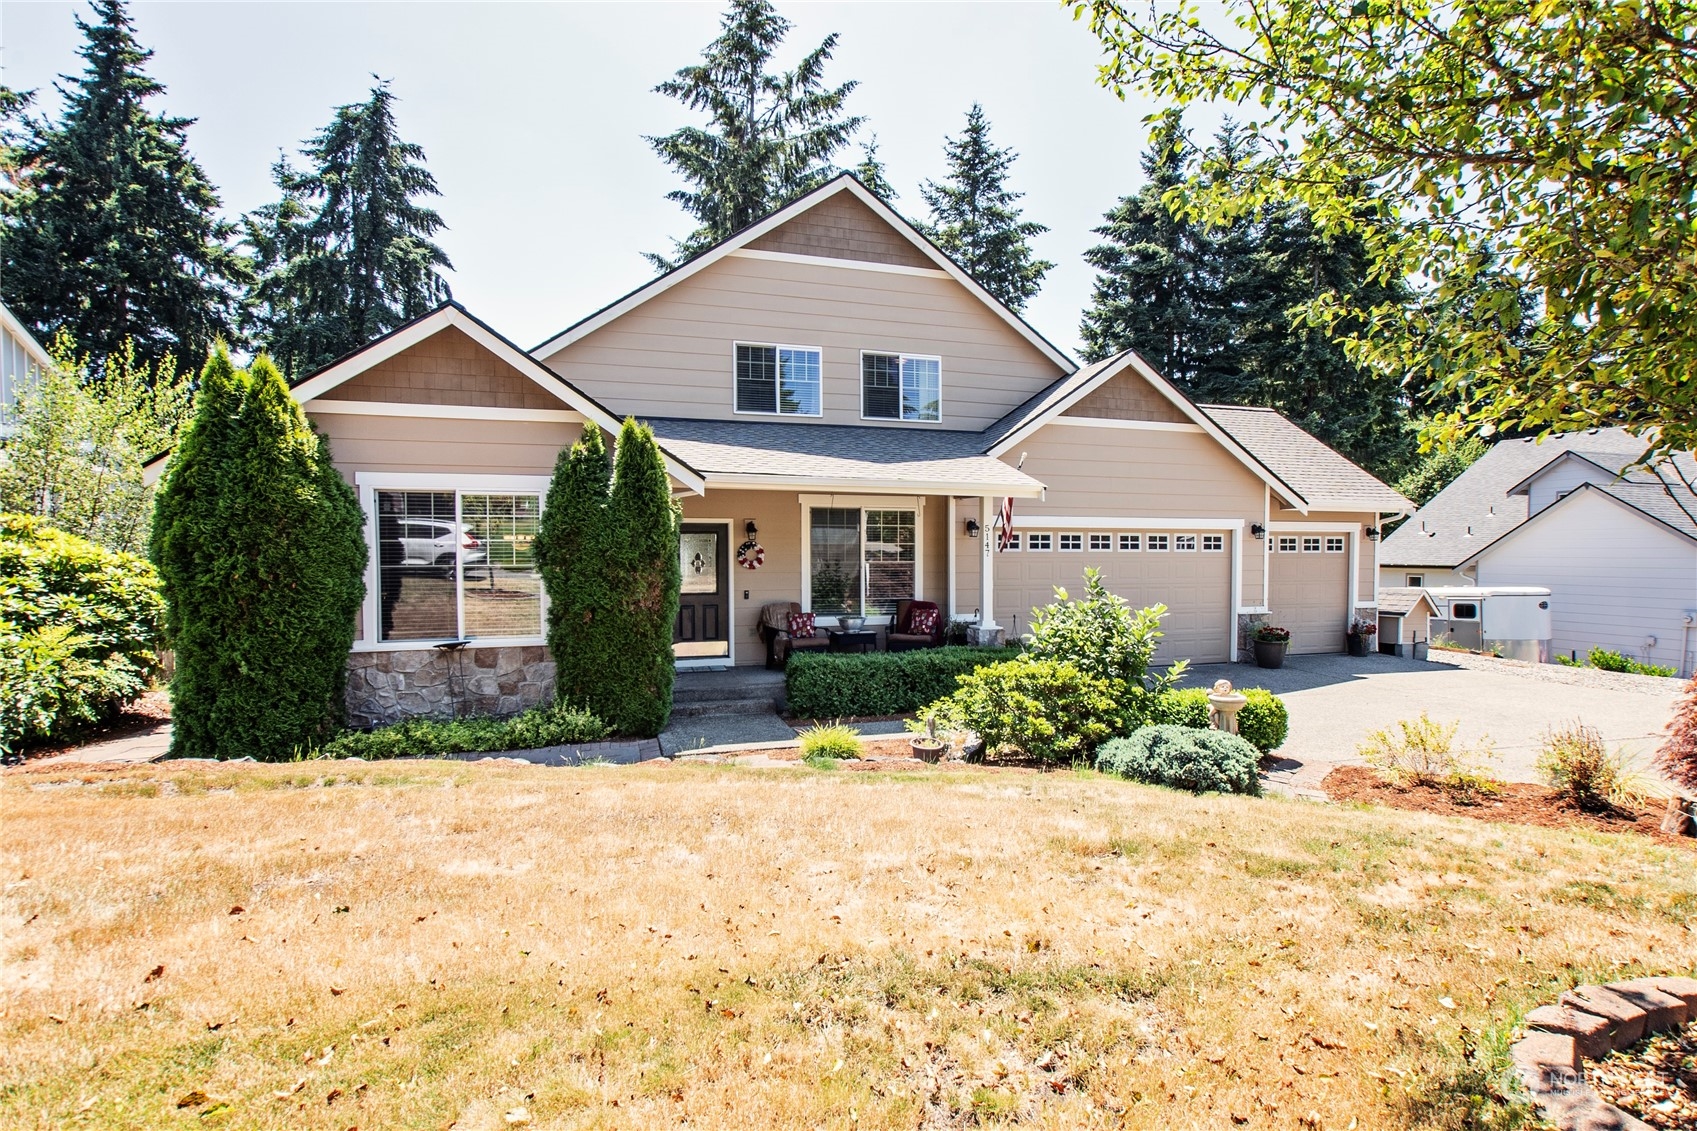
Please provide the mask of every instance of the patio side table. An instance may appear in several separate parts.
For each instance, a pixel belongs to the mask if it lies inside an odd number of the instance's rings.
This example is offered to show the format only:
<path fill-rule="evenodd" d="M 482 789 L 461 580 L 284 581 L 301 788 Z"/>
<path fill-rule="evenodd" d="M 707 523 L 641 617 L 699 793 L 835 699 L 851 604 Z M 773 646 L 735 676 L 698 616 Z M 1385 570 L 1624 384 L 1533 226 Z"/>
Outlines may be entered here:
<path fill-rule="evenodd" d="M 852 631 L 840 630 L 828 630 L 828 651 L 833 652 L 872 652 L 877 650 L 877 633 L 871 630 Z"/>

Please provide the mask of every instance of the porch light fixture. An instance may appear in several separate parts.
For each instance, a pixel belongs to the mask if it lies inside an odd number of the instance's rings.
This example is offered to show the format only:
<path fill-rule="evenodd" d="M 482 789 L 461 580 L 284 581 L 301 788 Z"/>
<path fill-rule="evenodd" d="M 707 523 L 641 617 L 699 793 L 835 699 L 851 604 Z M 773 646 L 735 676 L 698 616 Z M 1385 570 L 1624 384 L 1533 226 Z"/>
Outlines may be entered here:
<path fill-rule="evenodd" d="M 750 539 L 755 538 L 758 532 L 756 522 L 752 518 L 745 521 L 745 534 Z"/>
<path fill-rule="evenodd" d="M 965 522 L 965 529 L 967 537 L 976 537 L 979 533 L 981 528 L 979 522 L 974 519 L 968 518 Z"/>
<path fill-rule="evenodd" d="M 1369 526 L 1364 528 L 1365 537 L 1372 541 L 1377 541 L 1380 536 L 1380 531 L 1378 527 Z"/>
<path fill-rule="evenodd" d="M 1266 529 L 1262 524 L 1256 523 L 1251 525 L 1251 533 L 1254 538 L 1259 539 L 1264 539 L 1266 535 Z"/>

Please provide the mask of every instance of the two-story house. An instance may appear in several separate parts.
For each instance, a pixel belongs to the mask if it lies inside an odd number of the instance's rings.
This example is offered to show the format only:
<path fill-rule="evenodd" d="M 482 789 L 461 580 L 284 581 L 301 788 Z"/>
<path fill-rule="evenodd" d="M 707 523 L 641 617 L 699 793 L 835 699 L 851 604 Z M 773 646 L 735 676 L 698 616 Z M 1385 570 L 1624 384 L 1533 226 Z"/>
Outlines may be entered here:
<path fill-rule="evenodd" d="M 1087 565 L 1135 605 L 1165 603 L 1163 657 L 1235 660 L 1252 621 L 1269 619 L 1292 629 L 1295 652 L 1341 651 L 1350 617 L 1373 614 L 1378 523 L 1410 506 L 1401 496 L 1273 411 L 1196 405 L 1131 351 L 1083 368 L 985 290 L 858 181 L 844 175 L 526 351 L 456 305 L 445 306 L 298 383 L 294 392 L 358 492 L 368 514 L 372 572 L 349 684 L 355 719 L 393 717 L 425 702 L 407 689 L 451 678 L 453 660 L 436 646 L 469 639 L 480 656 L 468 689 L 482 709 L 515 709 L 544 692 L 543 596 L 526 556 L 556 454 L 591 423 L 613 432 L 625 415 L 649 422 L 663 448 L 683 512 L 683 602 L 676 647 L 679 667 L 761 664 L 756 618 L 766 602 L 797 601 L 825 626 L 854 613 L 885 624 L 900 598 L 926 599 L 987 633 L 1019 634 L 1058 585 L 1078 590 Z M 1010 506 L 1012 527 L 1004 547 L 1000 519 Z"/>

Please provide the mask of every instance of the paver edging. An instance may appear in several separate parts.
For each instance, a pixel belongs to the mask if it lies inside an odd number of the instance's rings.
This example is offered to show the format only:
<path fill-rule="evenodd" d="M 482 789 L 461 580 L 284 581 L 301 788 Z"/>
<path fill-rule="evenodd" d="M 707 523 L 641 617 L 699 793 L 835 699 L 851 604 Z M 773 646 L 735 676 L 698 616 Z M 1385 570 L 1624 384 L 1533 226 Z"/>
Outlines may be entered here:
<path fill-rule="evenodd" d="M 1509 1049 L 1513 1066 L 1539 1109 L 1562 1131 L 1651 1131 L 1649 1125 L 1598 1097 L 1585 1083 L 1583 1062 L 1631 1047 L 1647 1034 L 1677 1028 L 1697 1016 L 1697 977 L 1664 976 L 1577 987 L 1561 995 L 1558 1002 L 1531 1011 L 1525 1018 L 1530 1030 Z"/>

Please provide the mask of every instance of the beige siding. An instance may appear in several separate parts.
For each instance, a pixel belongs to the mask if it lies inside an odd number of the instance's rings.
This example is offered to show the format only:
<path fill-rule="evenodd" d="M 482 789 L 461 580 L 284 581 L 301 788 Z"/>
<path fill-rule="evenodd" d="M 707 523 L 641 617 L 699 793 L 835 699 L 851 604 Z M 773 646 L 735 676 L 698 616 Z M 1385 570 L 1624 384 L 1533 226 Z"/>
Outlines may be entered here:
<path fill-rule="evenodd" d="M 559 398 L 483 348 L 457 328 L 451 326 L 323 394 L 320 399 L 527 409 L 561 410 L 567 407 Z"/>
<path fill-rule="evenodd" d="M 942 422 L 936 425 L 873 421 L 900 428 L 933 427 L 983 429 L 1060 376 L 1064 372 L 959 284 L 949 279 L 732 256 L 718 262 L 581 339 L 542 360 L 616 413 L 644 416 L 800 420 L 794 417 L 738 416 L 733 411 L 733 348 L 737 341 L 815 347 L 822 349 L 822 397 L 823 423 L 860 424 L 860 351 L 867 350 L 931 354 L 942 358 Z"/>
<path fill-rule="evenodd" d="M 1089 418 L 1126 419 L 1179 423 L 1189 421 L 1187 417 L 1142 376 L 1129 370 L 1124 370 L 1076 404 L 1066 410 L 1064 415 Z"/>
<path fill-rule="evenodd" d="M 746 246 L 751 249 L 886 263 L 922 268 L 935 268 L 936 264 L 861 201 L 848 192 L 840 192 Z"/>
<path fill-rule="evenodd" d="M 1311 511 L 1306 517 L 1288 512 L 1281 517 L 1292 521 L 1337 524 L 1357 551 L 1357 565 L 1356 600 L 1366 604 L 1373 604 L 1376 600 L 1376 587 L 1377 575 L 1374 543 L 1365 537 L 1365 529 L 1379 525 L 1378 516 L 1369 512 L 1360 513 Z M 1439 583 L 1428 580 L 1427 586 Z"/>
<path fill-rule="evenodd" d="M 334 464 L 351 483 L 359 471 L 551 475 L 558 451 L 574 442 L 580 433 L 580 425 L 563 423 L 464 420 L 366 416 L 337 413 L 313 413 L 308 403 L 308 415 L 330 440 Z"/>

